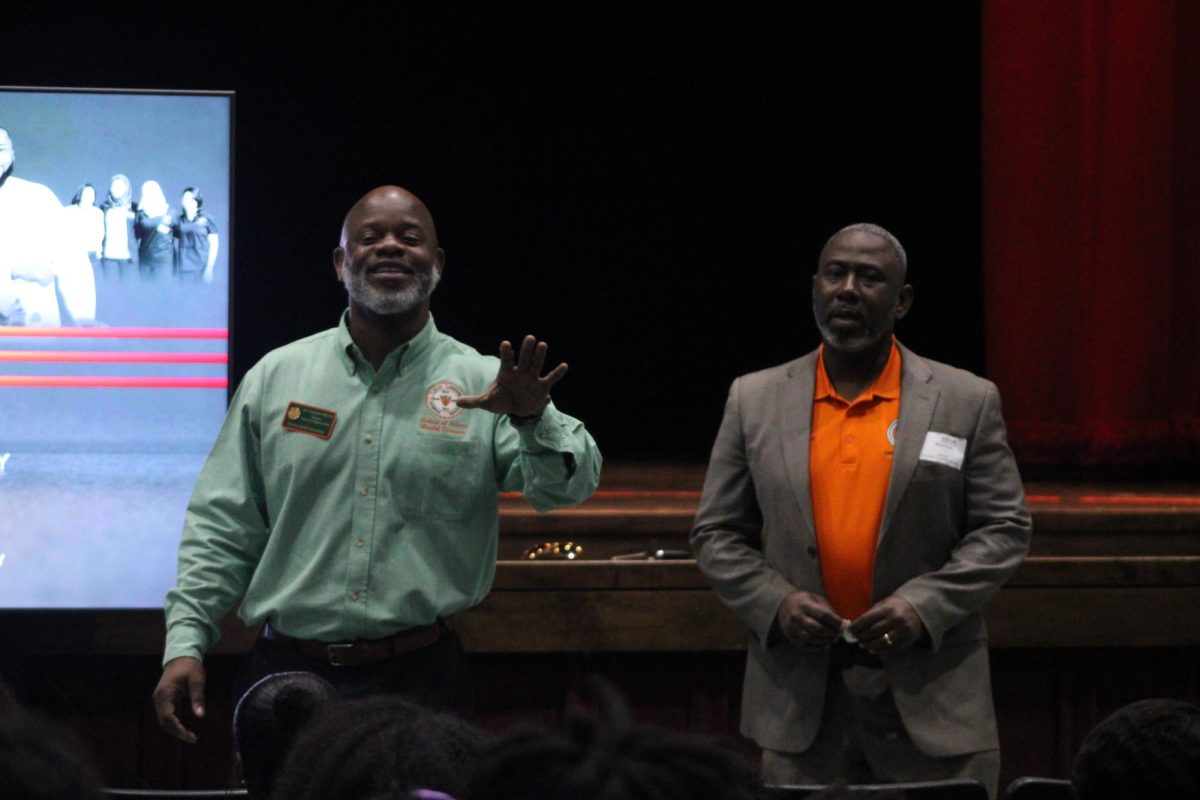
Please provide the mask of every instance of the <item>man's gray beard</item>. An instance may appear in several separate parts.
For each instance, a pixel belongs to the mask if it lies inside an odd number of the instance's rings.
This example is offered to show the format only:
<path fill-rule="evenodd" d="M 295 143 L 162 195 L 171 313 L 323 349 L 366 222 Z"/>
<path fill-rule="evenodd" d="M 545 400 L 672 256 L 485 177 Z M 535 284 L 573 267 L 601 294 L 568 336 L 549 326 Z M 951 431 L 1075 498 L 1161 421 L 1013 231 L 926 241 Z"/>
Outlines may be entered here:
<path fill-rule="evenodd" d="M 820 318 L 814 302 L 814 317 L 823 341 L 840 351 L 853 353 L 867 350 L 879 339 L 875 332 L 863 328 L 858 332 L 847 335 L 834 330 L 829 326 L 826 320 Z"/>
<path fill-rule="evenodd" d="M 385 292 L 368 281 L 364 272 L 360 271 L 343 270 L 343 282 L 351 299 L 360 303 L 376 314 L 385 315 L 394 315 L 408 312 L 430 297 L 440 280 L 440 270 L 435 268 L 428 273 L 415 273 L 413 283 L 406 289 L 401 292 Z"/>

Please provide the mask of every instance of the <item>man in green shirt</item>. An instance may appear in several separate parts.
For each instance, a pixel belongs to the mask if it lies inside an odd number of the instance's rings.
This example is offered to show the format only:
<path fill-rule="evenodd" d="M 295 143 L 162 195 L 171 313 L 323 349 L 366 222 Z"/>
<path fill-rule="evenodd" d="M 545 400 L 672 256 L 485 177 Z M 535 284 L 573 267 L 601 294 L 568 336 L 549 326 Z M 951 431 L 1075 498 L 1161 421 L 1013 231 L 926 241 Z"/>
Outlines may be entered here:
<path fill-rule="evenodd" d="M 337 327 L 272 351 L 245 375 L 189 504 L 180 546 L 178 583 L 167 595 L 164 671 L 153 697 L 161 727 L 184 742 L 197 739 L 179 720 L 186 704 L 197 718 L 204 716 L 204 654 L 218 637 L 220 619 L 241 600 L 239 615 L 249 625 L 266 623 L 240 681 L 246 686 L 269 672 L 306 668 L 349 690 L 394 690 L 442 708 L 469 709 L 470 687 L 461 646 L 443 618 L 482 601 L 494 577 L 498 532 L 497 491 L 518 490 L 540 511 L 584 501 L 597 486 L 602 457 L 581 423 L 554 409 L 549 390 L 568 370 L 563 363 L 543 375 L 547 346 L 527 335 L 518 350 L 503 341 L 498 362 L 437 331 L 428 308 L 445 263 L 430 213 L 418 198 L 400 187 L 386 186 L 371 191 L 349 211 L 332 261 L 347 290 L 350 308 Z"/>

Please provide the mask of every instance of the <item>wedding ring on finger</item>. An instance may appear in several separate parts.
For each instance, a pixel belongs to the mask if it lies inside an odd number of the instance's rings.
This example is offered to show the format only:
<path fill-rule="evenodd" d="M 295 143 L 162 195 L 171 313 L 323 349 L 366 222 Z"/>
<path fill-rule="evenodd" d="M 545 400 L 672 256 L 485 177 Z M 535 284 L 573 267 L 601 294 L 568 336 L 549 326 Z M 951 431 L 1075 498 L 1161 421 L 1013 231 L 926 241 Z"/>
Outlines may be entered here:
<path fill-rule="evenodd" d="M 890 647 L 894 644 L 893 640 L 888 632 L 884 632 L 886 633 L 882 637 L 885 644 Z"/>

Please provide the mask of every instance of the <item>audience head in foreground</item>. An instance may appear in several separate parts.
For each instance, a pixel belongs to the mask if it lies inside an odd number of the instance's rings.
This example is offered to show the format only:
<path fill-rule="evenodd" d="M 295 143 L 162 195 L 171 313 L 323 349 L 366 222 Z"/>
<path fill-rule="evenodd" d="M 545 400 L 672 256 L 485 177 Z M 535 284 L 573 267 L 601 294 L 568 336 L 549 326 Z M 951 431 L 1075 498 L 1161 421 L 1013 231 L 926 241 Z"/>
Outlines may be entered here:
<path fill-rule="evenodd" d="M 472 800 L 699 800 L 738 800 L 760 796 L 757 783 L 741 756 L 699 737 L 630 724 L 625 703 L 608 682 L 593 676 L 589 687 L 600 711 L 599 720 L 579 714 L 569 714 L 561 733 L 526 727 L 512 731 L 481 757 L 469 792 Z"/>
<path fill-rule="evenodd" d="M 300 730 L 323 706 L 334 698 L 335 690 L 331 683 L 309 672 L 285 672 L 270 675 L 258 681 L 239 700 L 234 714 L 233 731 L 235 744 L 249 796 L 255 800 L 263 800 L 270 795 L 275 778 L 282 766 L 290 746 Z"/>
<path fill-rule="evenodd" d="M 1194 800 L 1200 796 L 1200 708 L 1177 700 L 1150 699 L 1129 704 L 1119 709 L 1094 728 L 1085 738 L 1076 757 L 1071 776 L 1080 800 L 1116 800 L 1120 798 L 1153 798 L 1157 800 Z"/>
<path fill-rule="evenodd" d="M 464 800 L 476 755 L 488 741 L 487 733 L 458 717 L 424 707 L 395 695 L 382 695 L 336 702 L 325 707 L 297 737 L 276 780 L 272 796 L 284 800 L 398 800 L 411 797 L 416 789 L 433 790 Z"/>
<path fill-rule="evenodd" d="M 11 706 L 0 713 L 0 795 L 7 800 L 100 800 L 101 793 L 97 779 L 67 730 L 43 718 Z"/>

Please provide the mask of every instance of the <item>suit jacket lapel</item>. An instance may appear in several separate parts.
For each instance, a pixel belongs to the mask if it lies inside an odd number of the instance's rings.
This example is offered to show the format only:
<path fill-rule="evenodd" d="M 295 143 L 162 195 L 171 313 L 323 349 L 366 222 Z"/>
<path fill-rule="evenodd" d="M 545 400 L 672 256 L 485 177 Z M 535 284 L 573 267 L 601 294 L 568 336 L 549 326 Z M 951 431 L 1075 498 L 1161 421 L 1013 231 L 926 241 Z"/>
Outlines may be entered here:
<path fill-rule="evenodd" d="M 813 518 L 809 480 L 809 461 L 813 396 L 815 381 L 816 351 L 789 364 L 787 379 L 779 382 L 776 388 L 776 405 L 780 425 L 779 438 L 789 479 L 801 512 L 801 519 L 805 529 L 804 533 L 809 540 L 815 541 L 815 524 Z"/>
<path fill-rule="evenodd" d="M 886 535 L 896 511 L 914 473 L 940 392 L 930 384 L 932 373 L 922 359 L 900 344 L 902 367 L 900 411 L 893 461 L 878 539 Z"/>

